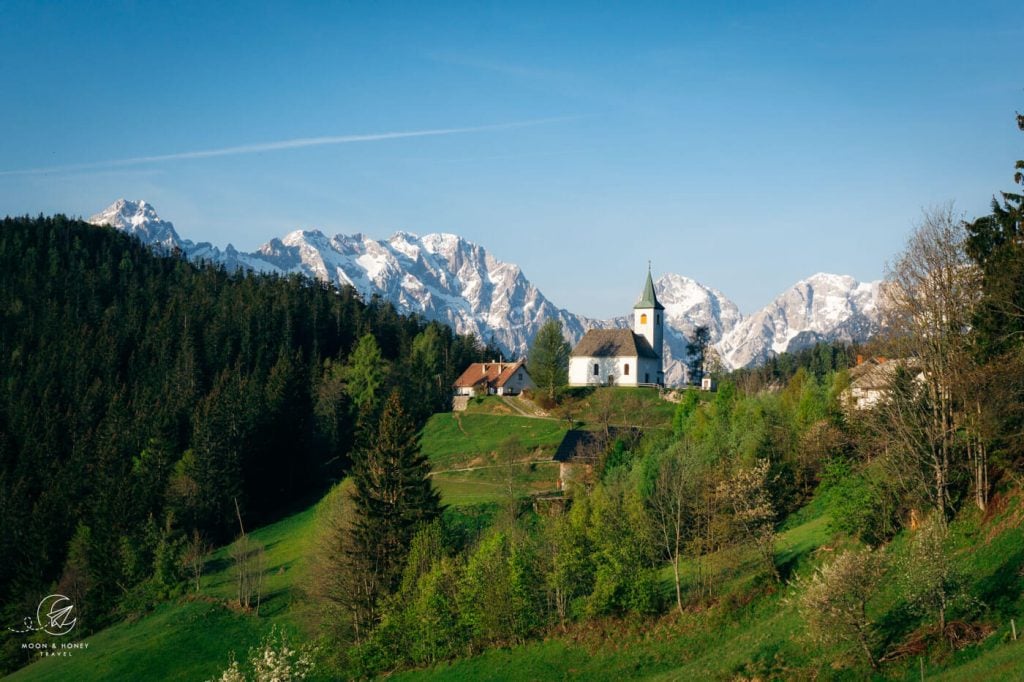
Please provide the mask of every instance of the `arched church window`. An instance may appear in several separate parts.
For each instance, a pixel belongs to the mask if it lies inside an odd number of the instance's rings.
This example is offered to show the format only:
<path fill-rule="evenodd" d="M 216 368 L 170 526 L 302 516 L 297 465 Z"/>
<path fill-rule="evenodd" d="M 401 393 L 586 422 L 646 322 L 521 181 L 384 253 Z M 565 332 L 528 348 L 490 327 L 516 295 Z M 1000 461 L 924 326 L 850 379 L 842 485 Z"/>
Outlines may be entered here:
<path fill-rule="evenodd" d="M 630 372 L 630 367 L 628 363 L 627 363 L 625 364 L 624 365 L 624 373 L 623 371 L 624 376 L 628 376 Z"/>
<path fill-rule="evenodd" d="M 647 322 L 647 315 L 646 313 L 642 313 L 640 319 L 641 324 L 646 324 Z"/>
<path fill-rule="evenodd" d="M 596 362 L 593 366 L 593 375 L 598 377 L 599 373 L 599 366 Z"/>

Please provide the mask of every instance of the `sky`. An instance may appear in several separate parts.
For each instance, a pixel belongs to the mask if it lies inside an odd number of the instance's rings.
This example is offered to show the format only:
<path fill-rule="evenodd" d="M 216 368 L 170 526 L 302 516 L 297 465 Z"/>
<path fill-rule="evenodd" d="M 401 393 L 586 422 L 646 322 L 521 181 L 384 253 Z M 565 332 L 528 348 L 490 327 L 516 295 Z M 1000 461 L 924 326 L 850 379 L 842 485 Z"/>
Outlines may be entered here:
<path fill-rule="evenodd" d="M 918 2 L 430 3 L 0 2 L 0 215 L 63 213 L 88 217 L 121 197 L 146 200 L 186 238 L 249 250 L 297 228 L 386 238 L 397 231 L 456 233 L 487 248 L 497 259 L 516 263 L 552 302 L 579 314 L 603 318 L 627 313 L 639 294 L 649 260 L 655 275 L 677 272 L 719 289 L 749 314 L 800 279 L 821 271 L 877 280 L 925 209 L 950 202 L 967 217 L 984 214 L 994 193 L 1012 188 L 1013 161 L 1024 156 L 1024 138 L 1015 127 L 1014 111 L 1024 110 L 1024 80 L 1019 79 L 1021 28 L 1018 2 Z"/>

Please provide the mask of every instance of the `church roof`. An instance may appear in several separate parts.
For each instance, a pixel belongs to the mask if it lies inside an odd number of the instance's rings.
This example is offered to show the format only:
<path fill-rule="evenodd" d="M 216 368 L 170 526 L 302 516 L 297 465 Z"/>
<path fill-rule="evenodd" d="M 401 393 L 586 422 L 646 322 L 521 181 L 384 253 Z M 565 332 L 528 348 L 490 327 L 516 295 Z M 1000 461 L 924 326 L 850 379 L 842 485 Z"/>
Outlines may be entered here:
<path fill-rule="evenodd" d="M 636 334 L 628 329 L 593 329 L 588 331 L 572 351 L 571 356 L 576 357 L 640 357 L 658 359 L 657 355 L 645 337 Z"/>
<path fill-rule="evenodd" d="M 643 292 L 640 301 L 634 307 L 634 309 L 646 309 L 651 308 L 659 310 L 664 310 L 664 306 L 658 302 L 655 292 L 654 286 L 650 270 L 649 269 L 647 276 Z"/>

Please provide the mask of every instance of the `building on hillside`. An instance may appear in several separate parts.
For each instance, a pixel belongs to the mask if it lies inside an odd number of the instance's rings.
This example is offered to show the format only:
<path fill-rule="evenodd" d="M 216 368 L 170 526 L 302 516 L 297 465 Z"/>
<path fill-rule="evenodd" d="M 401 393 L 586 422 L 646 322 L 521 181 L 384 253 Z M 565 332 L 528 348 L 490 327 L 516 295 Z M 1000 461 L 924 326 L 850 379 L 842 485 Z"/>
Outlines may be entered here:
<path fill-rule="evenodd" d="M 524 359 L 516 362 L 505 362 L 473 363 L 462 373 L 454 383 L 455 394 L 462 396 L 475 396 L 492 394 L 501 395 L 517 395 L 525 389 L 531 389 L 535 387 L 526 367 Z"/>
<path fill-rule="evenodd" d="M 862 355 L 857 357 L 857 365 L 849 371 L 850 385 L 843 393 L 842 398 L 844 405 L 855 410 L 864 410 L 869 409 L 880 403 L 891 388 L 898 370 L 905 369 L 913 374 L 915 381 L 921 383 L 925 378 L 916 361 L 907 359 L 890 359 L 879 357 L 864 359 Z"/>
<path fill-rule="evenodd" d="M 602 430 L 591 431 L 576 429 L 569 429 L 556 449 L 552 459 L 559 464 L 559 474 L 556 487 L 563 491 L 578 485 L 590 488 L 594 483 L 593 471 L 600 458 L 617 439 L 629 439 L 637 443 L 641 434 L 640 430 L 634 427 L 625 427 L 609 426 L 606 432 Z"/>
<path fill-rule="evenodd" d="M 658 302 L 649 268 L 645 285 L 639 302 L 634 306 L 632 329 L 593 329 L 588 331 L 572 351 L 569 364 L 569 386 L 604 385 L 637 386 L 645 385 L 664 386 L 663 354 L 664 307 Z"/>

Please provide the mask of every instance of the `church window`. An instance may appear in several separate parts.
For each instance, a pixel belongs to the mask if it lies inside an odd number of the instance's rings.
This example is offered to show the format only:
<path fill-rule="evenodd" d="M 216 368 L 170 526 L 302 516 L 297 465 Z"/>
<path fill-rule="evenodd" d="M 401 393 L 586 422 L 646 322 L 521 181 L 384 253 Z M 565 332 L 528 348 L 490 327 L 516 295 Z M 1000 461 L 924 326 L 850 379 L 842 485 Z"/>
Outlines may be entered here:
<path fill-rule="evenodd" d="M 599 373 L 599 366 L 596 362 L 593 366 L 593 375 L 598 377 Z"/>
<path fill-rule="evenodd" d="M 627 362 L 624 366 L 624 373 L 623 371 L 624 376 L 628 376 L 630 372 L 630 367 L 628 363 Z"/>
<path fill-rule="evenodd" d="M 641 324 L 646 324 L 647 322 L 647 313 L 642 313 L 640 319 Z"/>
<path fill-rule="evenodd" d="M 660 315 L 656 315 L 656 324 L 661 324 L 660 319 Z"/>

